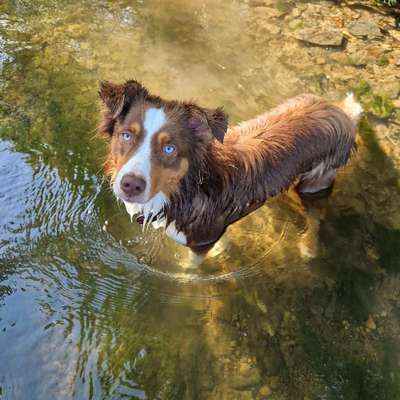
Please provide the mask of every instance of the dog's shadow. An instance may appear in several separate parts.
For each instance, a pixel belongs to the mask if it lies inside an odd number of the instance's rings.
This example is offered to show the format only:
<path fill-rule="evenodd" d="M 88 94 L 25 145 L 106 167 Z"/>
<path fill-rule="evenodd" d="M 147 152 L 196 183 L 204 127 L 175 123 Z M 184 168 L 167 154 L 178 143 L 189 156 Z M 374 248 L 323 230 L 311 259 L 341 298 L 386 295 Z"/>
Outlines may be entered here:
<path fill-rule="evenodd" d="M 365 116 L 360 125 L 358 151 L 348 169 L 344 170 L 328 204 L 325 222 L 321 224 L 319 235 L 320 241 L 325 247 L 324 260 L 335 259 L 339 254 L 342 261 L 357 268 L 370 269 L 379 264 L 379 268 L 395 270 L 394 262 L 390 261 L 389 253 L 396 257 L 393 252 L 400 243 L 399 237 L 400 229 L 400 214 L 397 209 L 400 201 L 399 171 L 395 164 L 394 160 L 387 155 L 387 142 L 379 141 L 376 134 Z"/>
<path fill-rule="evenodd" d="M 285 235 L 280 246 L 291 250 L 284 252 L 293 256 L 294 248 L 298 248 L 298 255 L 310 262 L 323 265 L 326 260 L 336 260 L 338 257 L 357 267 L 368 268 L 365 259 L 373 263 L 383 254 L 391 269 L 396 268 L 396 262 L 392 260 L 392 250 L 398 241 L 400 225 L 400 214 L 397 209 L 400 201 L 399 172 L 392 158 L 387 155 L 386 143 L 379 140 L 367 118 L 365 116 L 360 123 L 358 138 L 358 149 L 348 166 L 341 170 L 332 189 L 312 195 L 299 195 L 294 188 L 263 206 L 270 211 L 268 225 L 254 230 L 257 234 L 253 242 L 261 243 L 263 234 L 266 242 L 274 237 L 276 241 L 279 236 L 279 227 L 283 220 L 297 227 L 297 232 Z M 244 244 L 239 231 L 255 224 L 258 218 L 263 218 L 267 213 L 257 211 L 254 215 L 247 217 L 236 230 L 236 235 L 239 239 L 235 241 L 235 234 L 227 234 L 228 238 L 232 238 L 229 251 L 239 255 Z M 262 233 L 259 229 L 265 229 Z"/>
<path fill-rule="evenodd" d="M 218 332 L 218 341 L 232 343 L 231 354 L 239 354 L 230 369 L 239 371 L 243 359 L 252 360 L 252 366 L 277 395 L 284 394 L 286 398 L 297 398 L 300 391 L 306 398 L 386 398 L 398 383 L 397 362 L 400 349 L 398 345 L 398 314 L 393 307 L 399 300 L 399 283 L 400 214 L 397 207 L 400 202 L 399 174 L 394 161 L 386 154 L 385 143 L 379 140 L 365 117 L 360 125 L 359 148 L 350 165 L 340 173 L 334 189 L 323 210 L 325 215 L 317 231 L 319 254 L 301 266 L 284 263 L 274 271 L 267 271 L 263 278 L 245 284 L 238 279 L 230 284 L 237 294 L 223 300 L 206 327 L 206 331 Z M 321 201 L 317 199 L 308 204 L 313 219 L 321 210 Z"/>

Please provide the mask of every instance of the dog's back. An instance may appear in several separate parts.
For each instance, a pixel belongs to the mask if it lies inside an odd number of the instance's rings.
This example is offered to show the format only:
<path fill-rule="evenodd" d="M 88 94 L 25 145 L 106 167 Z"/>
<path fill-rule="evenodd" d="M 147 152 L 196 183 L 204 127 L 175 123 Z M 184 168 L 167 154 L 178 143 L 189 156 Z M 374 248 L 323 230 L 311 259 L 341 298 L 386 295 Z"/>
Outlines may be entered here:
<path fill-rule="evenodd" d="M 268 192 L 272 195 L 286 188 L 298 179 L 299 183 L 297 187 L 300 192 L 317 192 L 330 186 L 335 178 L 337 169 L 345 165 L 355 147 L 356 128 L 362 109 L 351 93 L 340 103 L 331 103 L 313 95 L 302 95 L 289 100 L 271 111 L 231 129 L 226 138 L 227 142 L 231 142 L 233 146 L 241 149 L 248 147 L 248 157 L 253 165 L 257 165 L 258 170 L 263 169 L 268 187 Z"/>
<path fill-rule="evenodd" d="M 344 122 L 344 129 L 337 130 L 337 142 L 342 144 L 343 154 L 338 154 L 338 150 L 329 155 L 310 171 L 302 175 L 297 186 L 298 191 L 302 193 L 315 193 L 330 187 L 333 183 L 336 177 L 336 173 L 337 169 L 345 165 L 355 147 L 355 138 L 357 125 L 362 112 L 362 108 L 360 104 L 356 102 L 352 93 L 349 93 L 343 101 L 336 104 L 343 111 L 347 118 L 352 121 L 352 126 Z"/>

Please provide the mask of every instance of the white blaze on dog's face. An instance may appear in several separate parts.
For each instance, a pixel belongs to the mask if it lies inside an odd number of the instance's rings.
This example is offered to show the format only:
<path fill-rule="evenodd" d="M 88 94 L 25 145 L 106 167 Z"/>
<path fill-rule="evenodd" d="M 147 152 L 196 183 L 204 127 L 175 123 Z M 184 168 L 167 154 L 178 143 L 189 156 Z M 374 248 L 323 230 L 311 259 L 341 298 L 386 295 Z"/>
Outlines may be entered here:
<path fill-rule="evenodd" d="M 205 146 L 214 136 L 222 141 L 227 125 L 226 116 L 221 109 L 213 110 L 204 109 L 193 104 L 173 101 L 165 101 L 158 97 L 150 95 L 144 87 L 135 81 L 129 81 L 122 85 L 116 85 L 106 82 L 102 83 L 99 94 L 104 104 L 102 125 L 100 131 L 110 136 L 110 150 L 108 160 L 108 173 L 112 176 L 114 194 L 126 203 L 141 204 L 144 208 L 152 206 L 154 212 L 160 210 L 178 188 L 180 182 L 189 169 L 189 162 L 195 151 L 197 146 Z"/>
<path fill-rule="evenodd" d="M 126 202 L 135 203 L 147 203 L 156 196 L 163 197 L 166 201 L 176 188 L 179 182 L 187 171 L 188 167 L 185 144 L 174 135 L 170 128 L 174 125 L 168 119 L 166 111 L 161 107 L 154 107 L 150 104 L 139 104 L 130 110 L 124 120 L 116 123 L 111 144 L 112 154 L 115 165 L 113 177 L 113 189 L 116 196 Z"/>
<path fill-rule="evenodd" d="M 150 108 L 145 111 L 143 129 L 138 121 L 127 127 L 122 126 L 119 133 L 119 143 L 114 147 L 117 147 L 115 155 L 117 159 L 128 153 L 130 157 L 123 157 L 123 164 L 119 163 L 114 180 L 113 187 L 116 196 L 127 202 L 143 203 L 148 201 L 151 187 L 152 139 L 166 122 L 166 117 L 164 111 L 159 108 Z M 140 136 L 141 129 L 143 131 Z"/>

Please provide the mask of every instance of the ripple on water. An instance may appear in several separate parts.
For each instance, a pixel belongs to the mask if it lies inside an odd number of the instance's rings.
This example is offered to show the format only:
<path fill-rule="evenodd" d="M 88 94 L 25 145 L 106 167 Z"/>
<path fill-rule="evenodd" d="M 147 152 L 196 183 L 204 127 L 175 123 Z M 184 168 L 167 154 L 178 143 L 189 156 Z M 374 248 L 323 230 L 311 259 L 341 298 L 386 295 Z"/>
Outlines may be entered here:
<path fill-rule="evenodd" d="M 166 237 L 163 231 L 150 228 L 143 230 L 140 225 L 130 222 L 129 218 L 123 209 L 109 217 L 106 225 L 108 233 L 116 245 L 99 248 L 99 255 L 103 263 L 114 267 L 121 266 L 131 272 L 136 285 L 140 285 L 144 283 L 150 291 L 157 291 L 156 296 L 166 302 L 182 302 L 186 299 L 198 300 L 211 299 L 223 295 L 224 291 L 223 286 L 260 275 L 265 274 L 266 270 L 276 267 L 276 258 L 272 253 L 280 249 L 279 245 L 285 242 L 288 232 L 293 229 L 293 225 L 277 206 L 276 201 L 273 207 L 264 207 L 243 222 L 239 222 L 230 227 L 223 240 L 222 248 L 214 251 L 197 265 L 192 263 L 190 250 L 174 242 Z M 247 247 L 243 248 L 243 243 L 250 243 Z M 272 262 L 268 261 L 271 256 Z"/>
<path fill-rule="evenodd" d="M 14 151 L 12 142 L 2 141 L 0 145 L 0 197 L 2 205 L 0 212 L 0 239 L 2 243 L 2 251 L 11 250 L 23 242 L 28 245 L 44 236 L 57 236 L 71 229 L 76 229 L 81 223 L 90 223 L 93 219 L 94 202 L 98 190 L 92 190 L 91 194 L 84 194 L 85 185 L 73 185 L 66 179 L 60 177 L 57 170 L 41 163 L 32 167 L 29 163 L 29 156 Z"/>
<path fill-rule="evenodd" d="M 247 278 L 262 274 L 264 265 L 268 256 L 273 250 L 273 248 L 281 242 L 285 238 L 286 232 L 286 224 L 280 236 L 272 245 L 256 255 L 254 260 L 248 264 L 240 266 L 239 269 L 232 271 L 228 271 L 229 265 L 229 261 L 225 256 L 218 254 L 211 261 L 218 269 L 217 263 L 221 264 L 220 266 L 221 272 L 212 273 L 201 273 L 201 271 L 194 273 L 188 271 L 184 272 L 166 272 L 149 265 L 144 265 L 144 269 L 146 273 L 155 276 L 172 281 L 183 283 L 194 283 L 213 282 L 217 283 L 219 282 Z M 201 264 L 189 269 L 191 270 L 196 269 L 201 270 Z"/>
<path fill-rule="evenodd" d="M 100 311 L 106 301 L 111 307 L 132 304 L 135 308 L 147 301 L 150 293 L 155 293 L 158 299 L 167 302 L 183 302 L 187 299 L 203 301 L 224 295 L 224 285 L 263 274 L 266 269 L 275 267 L 268 263 L 269 256 L 285 239 L 290 224 L 278 207 L 264 207 L 249 218 L 230 227 L 226 235 L 228 248 L 206 258 L 201 264 L 193 268 L 182 268 L 189 263 L 190 253 L 188 249 L 175 243 L 166 237 L 163 231 L 150 228 L 143 230 L 142 226 L 130 221 L 123 208 L 117 211 L 111 206 L 111 216 L 106 219 L 107 223 L 101 223 L 95 207 L 99 187 L 88 192 L 83 185 L 75 185 L 60 176 L 57 170 L 40 163 L 29 165 L 29 156 L 14 152 L 11 142 L 2 142 L 0 168 L 2 173 L 0 195 L 5 203 L 6 224 L 1 227 L 0 234 L 4 237 L 8 234 L 14 239 L 7 244 L 19 256 L 25 252 L 31 257 L 36 257 L 39 262 L 31 264 L 25 269 L 25 276 L 42 288 L 56 288 L 58 293 L 72 309 L 78 309 L 82 301 L 89 295 L 92 306 Z M 241 243 L 249 243 L 245 250 Z"/>

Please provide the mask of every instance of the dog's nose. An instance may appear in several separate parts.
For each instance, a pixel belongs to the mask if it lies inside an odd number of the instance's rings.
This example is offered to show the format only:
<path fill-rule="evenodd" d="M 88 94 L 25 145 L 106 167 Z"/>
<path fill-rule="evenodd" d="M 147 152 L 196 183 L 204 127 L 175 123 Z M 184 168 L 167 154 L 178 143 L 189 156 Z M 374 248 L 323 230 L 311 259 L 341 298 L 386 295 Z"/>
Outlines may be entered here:
<path fill-rule="evenodd" d="M 145 189 L 146 185 L 146 181 L 141 178 L 135 175 L 131 174 L 127 174 L 122 177 L 120 185 L 121 189 L 128 197 L 132 197 L 140 195 Z"/>

